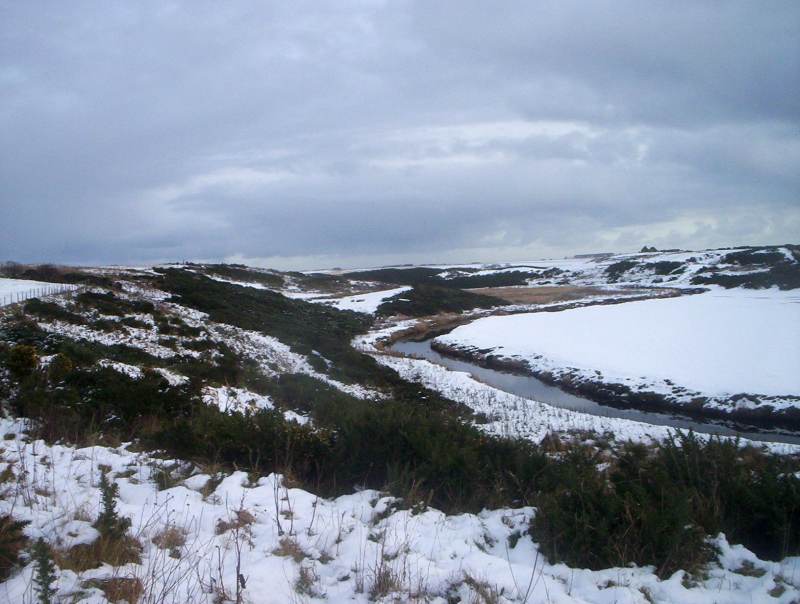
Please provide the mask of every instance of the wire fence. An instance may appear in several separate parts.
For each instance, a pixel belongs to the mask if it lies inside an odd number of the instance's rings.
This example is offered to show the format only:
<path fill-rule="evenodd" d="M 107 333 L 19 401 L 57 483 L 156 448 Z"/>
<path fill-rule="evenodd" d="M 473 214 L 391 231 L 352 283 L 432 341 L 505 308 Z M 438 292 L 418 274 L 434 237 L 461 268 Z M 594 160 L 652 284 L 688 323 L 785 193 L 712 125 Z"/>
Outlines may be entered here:
<path fill-rule="evenodd" d="M 68 284 L 51 284 L 51 285 L 28 289 L 0 295 L 0 307 L 6 307 L 23 302 L 30 299 L 51 296 L 70 295 L 85 289 L 85 286 L 81 286 Z"/>

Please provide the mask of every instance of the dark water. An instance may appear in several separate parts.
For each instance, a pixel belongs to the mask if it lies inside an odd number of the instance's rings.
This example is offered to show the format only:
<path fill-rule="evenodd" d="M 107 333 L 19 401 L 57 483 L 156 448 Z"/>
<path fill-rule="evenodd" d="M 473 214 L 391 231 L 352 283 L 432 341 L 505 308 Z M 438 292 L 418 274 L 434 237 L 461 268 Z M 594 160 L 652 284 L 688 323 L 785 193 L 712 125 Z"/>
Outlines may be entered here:
<path fill-rule="evenodd" d="M 509 393 L 549 404 L 554 406 L 599 416 L 616 417 L 658 425 L 689 429 L 699 432 L 741 437 L 759 441 L 800 444 L 800 433 L 769 431 L 763 431 L 747 426 L 738 426 L 732 423 L 717 421 L 701 421 L 684 416 L 631 409 L 623 409 L 599 404 L 589 399 L 574 395 L 554 386 L 549 385 L 534 377 L 509 373 L 483 367 L 466 361 L 444 356 L 431 349 L 429 339 L 421 342 L 401 341 L 392 345 L 390 349 L 412 357 L 423 358 L 452 370 L 466 372 L 482 382 Z"/>

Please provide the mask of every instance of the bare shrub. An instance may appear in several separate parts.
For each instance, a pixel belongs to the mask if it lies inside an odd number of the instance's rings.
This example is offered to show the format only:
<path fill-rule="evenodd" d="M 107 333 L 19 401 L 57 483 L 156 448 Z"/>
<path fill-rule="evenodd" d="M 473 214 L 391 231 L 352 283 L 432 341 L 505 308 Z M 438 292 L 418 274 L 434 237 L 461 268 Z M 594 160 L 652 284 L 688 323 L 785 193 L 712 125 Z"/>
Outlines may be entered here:
<path fill-rule="evenodd" d="M 82 587 L 92 587 L 100 589 L 105 595 L 109 602 L 119 602 L 124 601 L 130 603 L 138 602 L 143 590 L 142 582 L 138 578 L 120 577 L 107 579 L 93 579 L 83 582 Z"/>
<path fill-rule="evenodd" d="M 160 531 L 151 539 L 152 543 L 161 549 L 168 550 L 171 558 L 181 558 L 181 548 L 186 544 L 186 534 L 185 530 L 173 525 L 164 528 Z"/>
<path fill-rule="evenodd" d="M 279 546 L 272 551 L 274 555 L 285 557 L 291 557 L 296 562 L 300 562 L 308 557 L 298 543 L 296 539 L 287 537 L 282 537 L 279 542 Z"/>
<path fill-rule="evenodd" d="M 215 531 L 217 535 L 220 535 L 231 530 L 242 529 L 248 527 L 255 522 L 255 517 L 248 510 L 242 509 L 237 510 L 226 520 L 221 519 L 217 522 Z"/>
<path fill-rule="evenodd" d="M 323 595 L 318 588 L 319 576 L 316 572 L 313 563 L 309 564 L 300 565 L 298 577 L 294 585 L 295 591 L 299 594 L 311 597 L 322 597 Z"/>

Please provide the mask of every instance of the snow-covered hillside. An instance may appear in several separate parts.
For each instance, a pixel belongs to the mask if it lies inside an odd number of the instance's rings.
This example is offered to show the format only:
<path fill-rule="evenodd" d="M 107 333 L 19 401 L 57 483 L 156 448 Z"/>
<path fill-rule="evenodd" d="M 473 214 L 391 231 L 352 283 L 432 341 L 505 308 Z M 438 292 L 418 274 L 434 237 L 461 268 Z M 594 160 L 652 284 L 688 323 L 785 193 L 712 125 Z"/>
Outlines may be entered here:
<path fill-rule="evenodd" d="M 363 276 L 392 283 L 428 283 L 467 288 L 556 285 L 620 287 L 686 287 L 718 284 L 726 287 L 765 288 L 777 286 L 784 290 L 800 287 L 800 248 L 796 246 L 773 246 L 769 247 L 746 247 L 691 251 L 682 250 L 620 254 L 592 254 L 560 259 L 548 259 L 517 263 L 446 265 L 428 265 L 416 267 L 391 267 L 380 269 L 361 269 L 347 274 L 352 278 Z"/>

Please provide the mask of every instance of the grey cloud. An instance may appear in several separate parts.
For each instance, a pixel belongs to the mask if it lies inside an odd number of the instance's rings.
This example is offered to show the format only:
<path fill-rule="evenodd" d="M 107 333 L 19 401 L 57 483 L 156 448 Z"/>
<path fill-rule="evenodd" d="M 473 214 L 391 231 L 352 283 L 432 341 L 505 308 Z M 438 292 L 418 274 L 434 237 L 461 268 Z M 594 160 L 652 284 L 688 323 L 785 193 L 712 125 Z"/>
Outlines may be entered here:
<path fill-rule="evenodd" d="M 687 246 L 796 240 L 800 211 L 800 119 L 800 8 L 792 1 L 761 5 L 741 2 L 597 3 L 364 2 L 337 3 L 95 3 L 5 4 L 0 14 L 0 258 L 81 262 L 146 262 L 185 258 L 253 258 L 287 265 L 308 260 L 345 264 L 371 257 L 394 261 L 448 258 L 510 259 L 653 242 Z"/>

